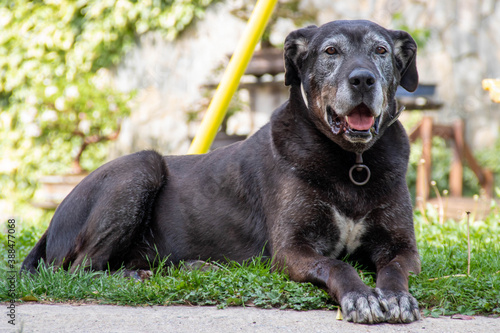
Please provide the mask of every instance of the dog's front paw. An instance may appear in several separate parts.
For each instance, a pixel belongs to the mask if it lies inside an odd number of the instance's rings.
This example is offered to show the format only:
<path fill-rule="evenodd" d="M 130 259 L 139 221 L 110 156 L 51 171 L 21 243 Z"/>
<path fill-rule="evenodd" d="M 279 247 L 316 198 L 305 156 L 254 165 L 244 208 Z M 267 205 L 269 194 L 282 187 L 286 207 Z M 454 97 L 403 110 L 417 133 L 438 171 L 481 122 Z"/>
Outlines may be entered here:
<path fill-rule="evenodd" d="M 341 302 L 341 306 L 344 319 L 351 322 L 369 324 L 379 323 L 385 321 L 385 315 L 380 304 L 379 299 L 375 293 L 371 290 L 368 292 L 350 292 L 343 296 Z"/>
<path fill-rule="evenodd" d="M 394 291 L 383 290 L 376 288 L 375 290 L 378 296 L 378 299 L 384 310 L 385 314 L 385 321 L 392 323 L 409 323 L 420 319 L 420 313 L 417 300 L 409 293 L 405 291 L 394 292 Z"/>

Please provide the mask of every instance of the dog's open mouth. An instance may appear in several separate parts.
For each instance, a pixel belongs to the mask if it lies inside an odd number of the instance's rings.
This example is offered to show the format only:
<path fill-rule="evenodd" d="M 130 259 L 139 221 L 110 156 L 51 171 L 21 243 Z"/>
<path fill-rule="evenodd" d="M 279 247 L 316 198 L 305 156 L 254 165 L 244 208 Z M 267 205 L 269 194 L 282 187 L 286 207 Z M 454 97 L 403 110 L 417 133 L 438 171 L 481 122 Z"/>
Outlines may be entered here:
<path fill-rule="evenodd" d="M 341 134 L 345 133 L 349 135 L 360 137 L 367 137 L 373 134 L 378 134 L 380 116 L 374 117 L 369 107 L 362 103 L 357 106 L 350 111 L 347 116 L 338 116 L 330 106 L 327 107 L 327 120 L 334 134 Z"/>

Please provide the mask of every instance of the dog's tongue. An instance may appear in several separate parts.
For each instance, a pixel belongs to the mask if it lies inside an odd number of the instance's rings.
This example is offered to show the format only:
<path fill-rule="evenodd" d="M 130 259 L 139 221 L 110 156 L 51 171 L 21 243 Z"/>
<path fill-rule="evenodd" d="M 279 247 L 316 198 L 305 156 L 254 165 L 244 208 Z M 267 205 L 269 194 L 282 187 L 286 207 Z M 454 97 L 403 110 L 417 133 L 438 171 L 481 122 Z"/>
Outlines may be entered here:
<path fill-rule="evenodd" d="M 352 110 L 346 118 L 348 124 L 350 128 L 359 131 L 365 131 L 370 129 L 374 124 L 374 118 L 371 114 L 369 110 L 366 106 L 362 105 L 363 106 L 359 106 Z"/>

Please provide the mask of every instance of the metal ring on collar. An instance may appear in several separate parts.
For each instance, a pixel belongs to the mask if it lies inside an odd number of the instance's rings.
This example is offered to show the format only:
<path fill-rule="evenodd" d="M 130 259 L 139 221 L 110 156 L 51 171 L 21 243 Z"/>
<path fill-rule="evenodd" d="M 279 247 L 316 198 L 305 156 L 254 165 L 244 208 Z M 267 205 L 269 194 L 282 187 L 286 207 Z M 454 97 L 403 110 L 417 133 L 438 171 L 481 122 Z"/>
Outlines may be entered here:
<path fill-rule="evenodd" d="M 351 181 L 356 185 L 361 186 L 367 184 L 371 176 L 371 172 L 369 168 L 366 165 L 362 164 L 354 164 L 349 171 L 349 176 Z M 367 175 L 365 180 L 360 182 L 356 181 L 353 177 L 353 170 L 355 169 L 359 172 L 363 171 L 361 169 L 367 170 L 366 171 Z"/>

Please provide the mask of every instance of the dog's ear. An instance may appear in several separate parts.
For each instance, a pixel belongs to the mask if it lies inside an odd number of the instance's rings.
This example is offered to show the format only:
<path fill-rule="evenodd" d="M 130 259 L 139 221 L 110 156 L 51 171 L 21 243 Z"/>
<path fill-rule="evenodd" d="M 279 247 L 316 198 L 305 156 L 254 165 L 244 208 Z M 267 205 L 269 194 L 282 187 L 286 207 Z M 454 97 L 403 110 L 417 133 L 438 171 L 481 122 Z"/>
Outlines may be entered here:
<path fill-rule="evenodd" d="M 416 90 L 418 86 L 418 74 L 416 65 L 417 45 L 413 38 L 406 31 L 391 31 L 391 33 L 395 47 L 395 51 L 396 65 L 400 73 L 400 85 L 409 92 L 412 92 Z"/>
<path fill-rule="evenodd" d="M 285 78 L 285 85 L 300 85 L 301 82 L 300 77 L 300 69 L 307 53 L 310 39 L 317 28 L 317 26 L 312 25 L 305 28 L 293 31 L 286 37 L 284 47 Z"/>

